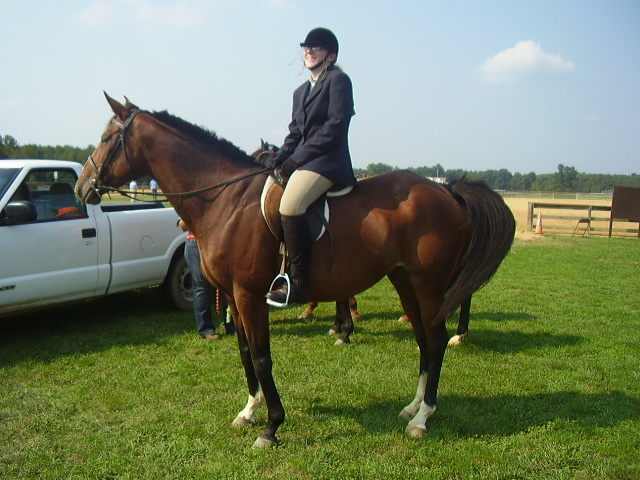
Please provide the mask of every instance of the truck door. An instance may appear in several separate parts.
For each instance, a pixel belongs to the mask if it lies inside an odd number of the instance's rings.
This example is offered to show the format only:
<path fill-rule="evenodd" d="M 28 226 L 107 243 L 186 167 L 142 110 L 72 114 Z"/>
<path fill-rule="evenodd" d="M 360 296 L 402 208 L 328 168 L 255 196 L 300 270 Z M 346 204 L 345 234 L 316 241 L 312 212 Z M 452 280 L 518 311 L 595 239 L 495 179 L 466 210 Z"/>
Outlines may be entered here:
<path fill-rule="evenodd" d="M 73 190 L 76 180 L 76 173 L 70 169 L 33 169 L 15 187 L 9 202 L 28 203 L 36 213 L 36 218 L 22 223 L 0 225 L 1 252 L 0 283 L 0 306 L 5 312 L 20 308 L 94 296 L 98 280 L 98 244 L 95 218 L 87 214 L 87 207 L 76 200 Z"/>

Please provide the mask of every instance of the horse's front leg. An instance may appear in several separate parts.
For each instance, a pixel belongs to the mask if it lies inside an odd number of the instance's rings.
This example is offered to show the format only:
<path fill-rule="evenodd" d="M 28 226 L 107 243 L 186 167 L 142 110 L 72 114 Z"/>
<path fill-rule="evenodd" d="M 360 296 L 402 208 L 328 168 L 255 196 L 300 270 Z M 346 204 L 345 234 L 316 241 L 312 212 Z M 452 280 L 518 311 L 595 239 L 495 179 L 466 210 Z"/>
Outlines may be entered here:
<path fill-rule="evenodd" d="M 237 416 L 232 423 L 233 425 L 240 426 L 255 424 L 255 412 L 264 402 L 264 397 L 257 377 L 254 368 L 250 350 L 245 331 L 241 321 L 236 321 L 238 342 L 241 360 L 244 369 L 249 391 L 249 395 L 247 403 L 245 407 Z"/>
<path fill-rule="evenodd" d="M 436 404 L 437 392 L 444 356 L 447 347 L 448 337 L 446 327 L 443 323 L 436 326 L 430 326 L 427 330 L 427 349 L 425 353 L 421 347 L 421 368 L 419 384 L 416 398 L 412 404 L 403 410 L 404 418 L 411 418 L 405 430 L 406 434 L 414 438 L 421 438 L 426 432 L 426 421 L 436 412 Z M 417 406 L 417 412 L 411 417 Z"/>
<path fill-rule="evenodd" d="M 239 341 L 241 345 L 241 355 L 249 388 L 249 400 L 246 406 L 238 415 L 233 423 L 238 424 L 254 423 L 254 414 L 264 399 L 267 405 L 267 424 L 253 445 L 254 447 L 275 446 L 278 442 L 276 432 L 280 425 L 284 422 L 285 412 L 272 375 L 272 362 L 270 348 L 268 309 L 263 297 L 240 298 L 236 295 L 236 300 L 242 327 L 239 331 Z"/>

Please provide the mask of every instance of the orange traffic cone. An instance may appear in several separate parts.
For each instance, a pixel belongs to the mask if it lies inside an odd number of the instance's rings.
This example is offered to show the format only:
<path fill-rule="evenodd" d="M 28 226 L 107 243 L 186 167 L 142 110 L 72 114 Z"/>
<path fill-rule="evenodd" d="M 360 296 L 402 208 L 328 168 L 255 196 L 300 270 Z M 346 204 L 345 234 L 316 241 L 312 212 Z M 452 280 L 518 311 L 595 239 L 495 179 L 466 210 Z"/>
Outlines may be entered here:
<path fill-rule="evenodd" d="M 537 224 L 535 232 L 537 234 L 541 234 L 543 233 L 542 224 L 542 215 L 539 211 L 538 217 Z"/>

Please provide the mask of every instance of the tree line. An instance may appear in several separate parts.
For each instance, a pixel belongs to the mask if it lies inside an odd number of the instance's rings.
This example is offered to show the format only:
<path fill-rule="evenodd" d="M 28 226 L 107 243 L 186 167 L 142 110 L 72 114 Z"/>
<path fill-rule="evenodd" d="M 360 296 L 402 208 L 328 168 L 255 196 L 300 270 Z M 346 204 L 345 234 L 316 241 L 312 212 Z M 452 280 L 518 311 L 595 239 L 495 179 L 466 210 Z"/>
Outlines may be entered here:
<path fill-rule="evenodd" d="M 557 172 L 545 174 L 511 172 L 506 169 L 495 170 L 473 171 L 458 169 L 445 169 L 440 163 L 430 167 L 410 167 L 406 169 L 422 176 L 444 178 L 449 181 L 465 177 L 470 180 L 483 180 L 492 188 L 496 190 L 598 193 L 611 191 L 614 186 L 640 187 L 640 176 L 635 173 L 630 175 L 610 174 L 590 174 L 578 172 L 575 167 L 559 164 Z M 20 158 L 74 160 L 82 165 L 95 148 L 92 144 L 84 148 L 68 146 L 45 146 L 30 144 L 20 145 L 16 139 L 9 135 L 0 136 L 0 159 Z M 355 168 L 354 172 L 360 177 L 370 176 L 393 171 L 400 168 L 382 163 L 368 164 L 367 169 Z"/>
<path fill-rule="evenodd" d="M 483 180 L 494 190 L 519 191 L 566 192 L 592 193 L 611 192 L 615 186 L 640 187 L 640 176 L 635 173 L 630 175 L 612 174 L 591 174 L 578 172 L 575 167 L 558 164 L 558 172 L 545 174 L 511 172 L 506 169 L 495 170 L 473 171 L 458 169 L 445 169 L 441 164 L 430 167 L 410 167 L 406 169 L 425 177 L 436 178 L 445 178 L 449 181 L 465 177 L 469 180 Z M 378 163 L 368 165 L 367 169 L 355 169 L 358 176 L 369 176 L 398 170 L 398 168 L 387 164 Z"/>
<path fill-rule="evenodd" d="M 90 154 L 95 150 L 94 146 L 90 145 L 85 148 L 80 148 L 67 145 L 63 146 L 44 146 L 31 144 L 19 145 L 18 141 L 13 137 L 9 135 L 0 135 L 0 159 L 16 159 L 18 158 L 35 159 L 68 160 L 84 164 Z"/>

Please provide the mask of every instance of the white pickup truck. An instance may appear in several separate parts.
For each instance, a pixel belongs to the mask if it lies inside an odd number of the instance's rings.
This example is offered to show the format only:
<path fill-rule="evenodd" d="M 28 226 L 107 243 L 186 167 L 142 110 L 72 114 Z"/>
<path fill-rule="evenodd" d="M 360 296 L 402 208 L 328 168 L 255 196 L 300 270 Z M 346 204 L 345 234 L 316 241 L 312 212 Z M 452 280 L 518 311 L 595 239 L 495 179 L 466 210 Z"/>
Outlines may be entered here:
<path fill-rule="evenodd" d="M 190 278 L 183 254 L 186 235 L 176 224 L 178 217 L 173 208 L 166 208 L 160 203 L 128 202 L 117 204 L 85 205 L 77 201 L 73 190 L 82 166 L 76 162 L 53 160 L 0 160 L 0 318 L 35 308 L 95 297 L 160 284 L 160 291 L 169 305 L 182 310 L 192 309 Z"/>

